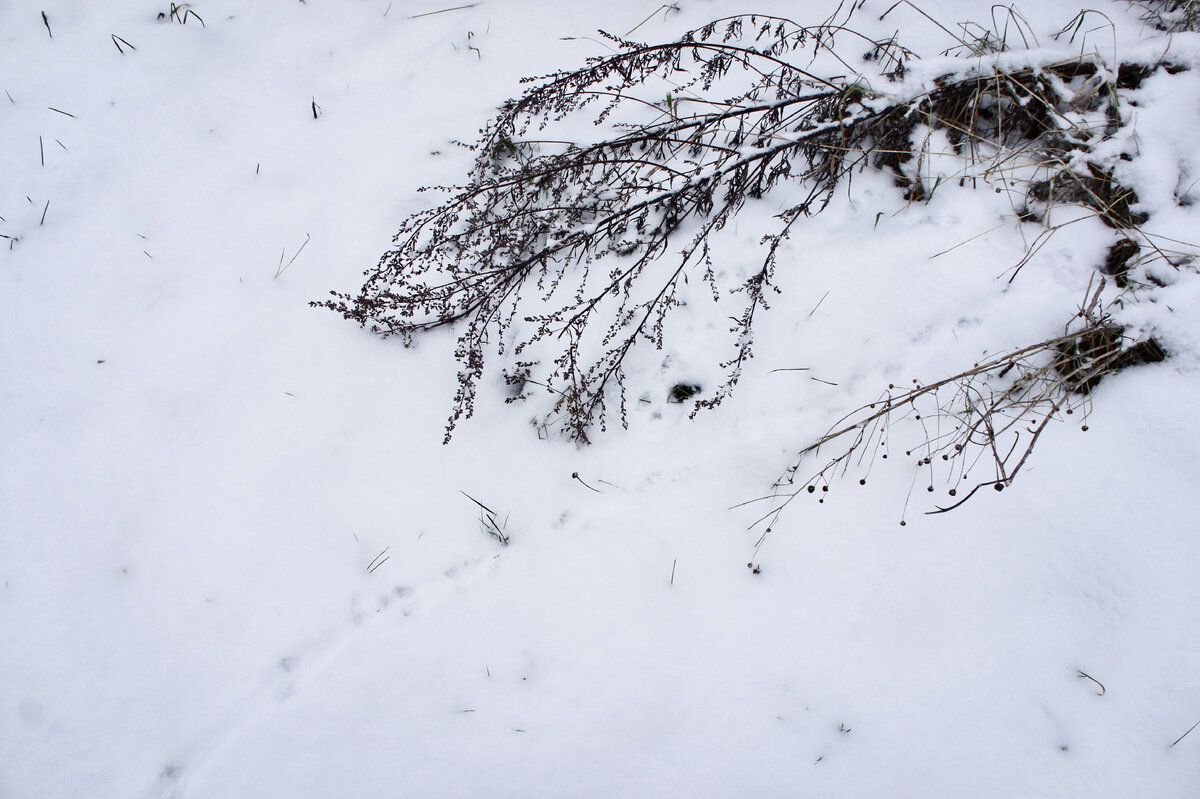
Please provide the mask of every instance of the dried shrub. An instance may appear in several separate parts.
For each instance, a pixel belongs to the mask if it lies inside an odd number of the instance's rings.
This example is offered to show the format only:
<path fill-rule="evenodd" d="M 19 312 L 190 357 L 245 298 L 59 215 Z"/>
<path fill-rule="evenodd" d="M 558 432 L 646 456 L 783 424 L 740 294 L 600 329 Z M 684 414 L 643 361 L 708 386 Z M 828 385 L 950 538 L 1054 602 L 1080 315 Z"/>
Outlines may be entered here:
<path fill-rule="evenodd" d="M 886 170 L 908 201 L 921 200 L 937 187 L 923 185 L 920 168 L 935 134 L 944 134 L 963 163 L 960 186 L 1003 178 L 1006 186 L 1026 186 L 1019 219 L 1045 225 L 1016 272 L 1058 228 L 1045 222 L 1054 205 L 1081 205 L 1132 241 L 1142 220 L 1135 193 L 1115 178 L 1112 165 L 1092 155 L 1092 145 L 1121 126 L 1120 81 L 1139 83 L 1146 76 L 1088 55 L 1066 58 L 1032 51 L 1020 68 L 1001 69 L 979 53 L 1009 49 L 1009 30 L 1026 37 L 1021 18 L 1011 11 L 1003 33 L 984 30 L 962 40 L 963 64 L 918 91 L 901 82 L 915 55 L 894 39 L 874 41 L 835 21 L 809 28 L 775 16 L 745 15 L 718 20 L 665 44 L 646 44 L 608 35 L 617 52 L 535 80 L 482 130 L 469 179 L 442 203 L 407 219 L 360 291 L 317 303 L 384 336 L 412 336 L 454 325 L 460 371 L 447 435 L 473 411 L 476 388 L 491 352 L 506 356 L 517 397 L 530 385 L 553 391 L 568 434 L 580 443 L 615 414 L 624 423 L 626 363 L 638 344 L 664 347 L 664 322 L 680 303 L 679 286 L 690 277 L 705 282 L 716 298 L 741 297 L 731 328 L 732 354 L 720 364 L 726 379 L 695 402 L 693 412 L 718 405 L 733 390 L 752 351 L 755 318 L 774 291 L 781 246 L 799 221 L 817 215 L 862 169 Z M 1015 429 L 1005 414 L 1045 421 L 1068 405 L 1085 373 L 1106 371 L 1123 350 L 1097 352 L 1083 341 L 1109 323 L 1087 318 L 1091 327 L 1019 351 L 937 384 L 937 391 L 957 387 L 943 414 L 965 403 L 977 417 L 955 441 L 965 449 L 995 447 L 999 431 Z M 730 286 L 714 265 L 710 241 L 747 203 L 774 193 L 789 200 L 762 241 L 762 258 L 744 281 Z M 927 386 L 892 398 L 877 422 L 890 424 L 892 410 L 931 393 Z M 999 456 L 997 486 L 1009 483 L 1029 453 L 1017 462 Z M 991 374 L 1013 380 L 999 395 L 984 394 L 977 380 Z M 871 442 L 871 434 L 860 426 L 849 453 Z M 846 459 L 848 452 L 818 471 L 818 484 Z M 935 435 L 925 459 L 944 453 Z M 1129 272 L 1124 262 L 1109 265 L 1113 275 Z M 1069 350 L 1080 363 L 1062 371 Z M 803 453 L 831 442 L 829 435 Z"/>
<path fill-rule="evenodd" d="M 783 511 L 794 499 L 813 494 L 821 504 L 833 481 L 856 469 L 864 486 L 875 460 L 892 456 L 897 424 L 907 423 L 918 427 L 917 444 L 903 450 L 903 456 L 915 462 L 913 488 L 921 483 L 929 494 L 941 493 L 947 503 L 930 512 L 943 513 L 961 505 L 984 487 L 1000 491 L 1011 485 L 1050 422 L 1078 413 L 1084 431 L 1091 392 L 1104 377 L 1136 364 L 1163 361 L 1168 354 L 1154 338 L 1138 341 L 1100 307 L 1104 278 L 1061 335 L 987 359 L 958 374 L 925 385 L 915 378 L 907 388 L 891 384 L 879 399 L 848 414 L 820 438 L 803 449 L 768 495 L 752 502 L 770 502 L 771 510 L 756 522 L 768 525 L 764 537 Z"/>
<path fill-rule="evenodd" d="M 1200 2 L 1196 0 L 1132 0 L 1131 5 L 1142 8 L 1142 20 L 1160 30 L 1168 32 L 1195 31 L 1200 27 Z"/>

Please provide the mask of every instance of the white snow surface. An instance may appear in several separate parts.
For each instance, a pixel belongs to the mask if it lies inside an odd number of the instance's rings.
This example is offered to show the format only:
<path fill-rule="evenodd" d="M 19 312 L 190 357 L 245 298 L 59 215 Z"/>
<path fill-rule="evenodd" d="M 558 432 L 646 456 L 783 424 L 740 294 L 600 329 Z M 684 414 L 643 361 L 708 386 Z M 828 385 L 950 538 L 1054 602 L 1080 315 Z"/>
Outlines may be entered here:
<path fill-rule="evenodd" d="M 910 462 L 898 457 L 875 465 L 865 488 L 849 475 L 818 502 L 797 499 L 758 548 L 764 505 L 735 506 L 765 494 L 799 449 L 893 381 L 938 380 L 991 353 L 1053 337 L 1074 312 L 1115 234 L 1093 219 L 1065 228 L 1009 283 L 1029 235 L 989 190 L 943 190 L 907 208 L 887 177 L 865 173 L 821 215 L 792 233 L 752 359 L 731 399 L 694 419 L 665 396 L 676 381 L 713 385 L 730 347 L 726 320 L 701 309 L 706 288 L 675 319 L 664 352 L 648 352 L 630 376 L 631 417 L 580 449 L 559 436 L 549 399 L 509 405 L 497 371 L 484 378 L 475 416 L 441 444 L 455 386 L 454 333 L 432 334 L 406 350 L 307 303 L 357 288 L 403 218 L 437 200 L 417 187 L 461 182 L 472 157 L 462 148 L 527 75 L 541 75 L 607 51 L 596 29 L 660 41 L 728 14 L 759 10 L 817 24 L 836 3 L 621 0 L 482 0 L 469 4 L 428 0 L 195 0 L 185 25 L 155 18 L 171 4 L 152 0 L 9 0 L 0 6 L 0 438 L 0 798 L 317 797 L 1194 797 L 1200 794 L 1200 730 L 1175 742 L 1200 716 L 1200 425 L 1200 279 L 1190 266 L 1161 274 L 1165 286 L 1125 294 L 1121 321 L 1158 337 L 1173 357 L 1105 379 L 1088 415 L 1052 424 L 1013 487 L 934 516 Z M 1141 87 L 1127 169 L 1156 235 L 1194 242 L 1196 196 L 1200 77 L 1158 73 Z M 1112 55 L 1173 51 L 1176 64 L 1200 64 L 1194 36 L 1161 37 L 1123 3 L 1101 3 L 1073 43 L 1051 38 L 1080 8 L 1058 0 L 1020 8 L 1039 46 Z M 913 6 L 868 0 L 851 23 L 933 57 L 955 43 Z M 763 225 L 785 202 L 772 194 L 722 233 L 719 265 L 733 273 L 756 264 Z M 930 0 L 919 9 L 944 23 L 991 20 L 991 3 Z M 466 493 L 498 512 L 511 544 L 487 536 Z"/>

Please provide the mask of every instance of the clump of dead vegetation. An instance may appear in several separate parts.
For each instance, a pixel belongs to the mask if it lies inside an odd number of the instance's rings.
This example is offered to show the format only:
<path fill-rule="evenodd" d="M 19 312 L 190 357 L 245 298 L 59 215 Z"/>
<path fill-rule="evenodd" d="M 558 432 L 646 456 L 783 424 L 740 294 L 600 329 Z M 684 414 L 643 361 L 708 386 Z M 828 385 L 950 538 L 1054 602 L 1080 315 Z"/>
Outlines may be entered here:
<path fill-rule="evenodd" d="M 766 533 L 793 499 L 813 494 L 821 504 L 833 481 L 853 470 L 865 486 L 875 460 L 902 457 L 915 463 L 909 497 L 918 485 L 941 502 L 932 513 L 943 513 L 959 506 L 985 487 L 1001 491 L 1008 487 L 1025 465 L 1049 423 L 1077 414 L 1084 432 L 1092 391 L 1103 377 L 1133 365 L 1163 361 L 1167 354 L 1156 338 L 1134 339 L 1106 313 L 1100 302 L 1106 279 L 1102 279 L 1059 336 L 988 358 L 959 373 L 927 384 L 915 379 L 907 387 L 890 384 L 877 400 L 851 412 L 819 439 L 807 445 L 765 498 L 773 508 L 758 521 L 766 525 Z M 919 426 L 918 444 L 907 449 L 892 446 L 893 427 L 902 422 Z"/>
<path fill-rule="evenodd" d="M 1032 33 L 1013 10 L 989 27 L 963 26 L 955 54 L 966 56 L 929 81 L 908 80 L 917 56 L 895 39 L 873 40 L 847 27 L 848 15 L 811 27 L 773 16 L 743 15 L 717 20 L 663 45 L 607 36 L 616 52 L 534 80 L 483 129 L 466 185 L 446 189 L 449 199 L 407 219 L 360 291 L 317 303 L 384 336 L 411 337 L 452 325 L 458 332 L 459 383 L 447 432 L 471 412 L 488 355 L 503 354 L 518 392 L 534 385 L 555 393 L 568 435 L 582 443 L 612 418 L 626 421 L 626 365 L 637 346 L 664 347 L 664 322 L 679 305 L 680 283 L 700 279 L 723 301 L 740 297 L 722 383 L 695 401 L 695 411 L 719 405 L 737 383 L 752 352 L 755 320 L 775 291 L 782 245 L 799 223 L 820 213 L 863 170 L 885 171 L 907 201 L 918 202 L 934 191 L 920 165 L 946 142 L 961 163 L 959 186 L 999 186 L 1016 193 L 1017 221 L 1042 226 L 1012 277 L 1062 225 L 1051 221 L 1053 208 L 1070 204 L 1104 221 L 1117 238 L 1100 270 L 1121 287 L 1149 259 L 1170 259 L 1139 232 L 1138 198 L 1094 147 L 1126 124 L 1121 95 L 1164 65 L 1107 63 L 1093 52 L 1064 57 L 1031 50 L 1025 60 L 976 59 L 979 54 L 1026 48 Z M 807 448 L 771 496 L 785 504 L 797 495 L 828 491 L 830 479 L 857 459 L 871 462 L 893 423 L 910 418 L 927 432 L 924 446 L 909 452 L 927 472 L 939 461 L 949 467 L 949 510 L 986 485 L 1002 489 L 1017 476 L 1049 420 L 1082 410 L 1100 377 L 1125 366 L 1164 357 L 1157 342 L 1137 340 L 1105 314 L 1097 291 L 1084 302 L 1062 335 L 999 355 L 936 383 L 894 388 Z M 731 286 L 713 263 L 711 241 L 747 203 L 771 194 L 787 199 L 749 277 Z M 802 480 L 796 476 L 815 457 L 819 466 Z M 982 458 L 992 471 L 972 483 Z"/>
<path fill-rule="evenodd" d="M 1195 31 L 1200 27 L 1200 2 L 1196 0 L 1134 0 L 1131 4 L 1142 9 L 1142 20 L 1162 31 L 1170 32 Z"/>

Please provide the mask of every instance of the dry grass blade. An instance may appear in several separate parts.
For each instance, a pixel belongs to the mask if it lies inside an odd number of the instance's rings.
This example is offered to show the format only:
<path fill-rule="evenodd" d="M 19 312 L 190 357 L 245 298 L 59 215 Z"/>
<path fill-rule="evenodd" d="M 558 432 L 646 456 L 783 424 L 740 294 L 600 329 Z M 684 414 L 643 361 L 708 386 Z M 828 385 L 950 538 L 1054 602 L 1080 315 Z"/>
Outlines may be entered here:
<path fill-rule="evenodd" d="M 498 541 L 501 545 L 506 546 L 510 543 L 510 539 L 506 532 L 507 518 L 500 522 L 496 512 L 464 491 L 459 491 L 479 508 L 481 513 L 479 521 L 481 530 Z"/>
<path fill-rule="evenodd" d="M 475 7 L 479 5 L 477 2 L 469 4 L 440 9 L 435 11 L 427 12 L 411 16 L 407 19 L 416 19 L 456 11 L 463 10 Z"/>

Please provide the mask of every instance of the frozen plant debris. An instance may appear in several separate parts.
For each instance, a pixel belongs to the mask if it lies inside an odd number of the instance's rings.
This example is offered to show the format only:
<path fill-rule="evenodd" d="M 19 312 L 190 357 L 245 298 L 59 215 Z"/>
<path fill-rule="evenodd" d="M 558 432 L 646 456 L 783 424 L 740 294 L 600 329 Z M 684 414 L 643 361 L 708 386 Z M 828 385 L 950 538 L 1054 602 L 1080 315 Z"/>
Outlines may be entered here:
<path fill-rule="evenodd" d="M 895 38 L 873 40 L 840 23 L 808 26 L 773 16 L 743 15 L 717 20 L 664 44 L 644 44 L 605 34 L 616 52 L 537 80 L 483 129 L 467 184 L 444 203 L 408 218 L 358 294 L 333 293 L 322 305 L 384 336 L 411 337 L 450 325 L 458 331 L 458 384 L 446 436 L 474 410 L 476 388 L 492 351 L 522 356 L 521 369 L 561 397 L 565 432 L 582 443 L 614 413 L 626 424 L 626 371 L 639 346 L 667 346 L 666 320 L 680 307 L 679 288 L 693 276 L 712 289 L 714 318 L 731 320 L 732 351 L 719 364 L 725 379 L 692 412 L 717 406 L 733 390 L 753 352 L 755 325 L 777 287 L 776 268 L 795 266 L 781 245 L 865 169 L 885 173 L 908 204 L 925 204 L 944 183 L 991 188 L 1019 209 L 1015 218 L 1041 226 L 1008 276 L 1011 282 L 1060 229 L 1079 220 L 1056 223 L 1056 208 L 1073 207 L 1122 235 L 1098 270 L 1129 286 L 1130 260 L 1146 246 L 1145 260 L 1165 260 L 1165 253 L 1140 230 L 1148 218 L 1135 191 L 1121 182 L 1118 164 L 1131 155 L 1103 146 L 1131 125 L 1124 90 L 1162 67 L 1109 63 L 1097 52 L 1029 48 L 1017 58 L 979 60 L 980 53 L 1012 52 L 1016 42 L 999 31 L 975 30 L 959 53 L 914 78 L 918 57 Z M 965 450 L 1018 422 L 995 415 L 1016 410 L 1039 431 L 1022 440 L 1031 448 L 1046 420 L 1067 406 L 1055 391 L 1085 390 L 1117 361 L 1072 366 L 1067 377 L 1051 363 L 1032 364 L 1027 356 L 1082 345 L 1091 357 L 1091 341 L 1108 323 L 1092 317 L 1084 330 L 1023 348 L 998 363 L 999 377 L 1055 374 L 1045 403 L 989 399 L 968 379 L 961 401 L 976 418 L 963 428 Z M 780 208 L 749 273 L 732 280 L 712 258 L 713 243 L 747 204 L 770 195 Z M 957 158 L 958 174 L 932 177 L 921 166 L 936 156 Z M 998 489 L 1010 483 L 1030 450 L 1021 447 L 1019 460 L 992 478 Z M 668 401 L 681 403 L 699 393 L 698 385 L 674 385 Z M 595 138 L 578 140 L 579 118 L 591 123 Z M 846 452 L 812 478 L 824 481 Z M 830 53 L 839 73 L 820 71 Z M 937 385 L 961 384 L 961 375 Z"/>

